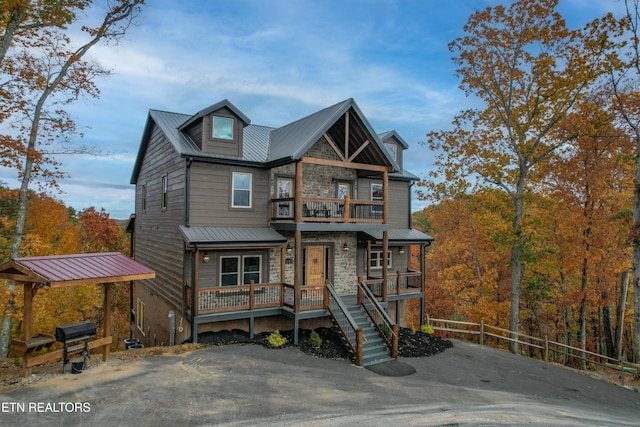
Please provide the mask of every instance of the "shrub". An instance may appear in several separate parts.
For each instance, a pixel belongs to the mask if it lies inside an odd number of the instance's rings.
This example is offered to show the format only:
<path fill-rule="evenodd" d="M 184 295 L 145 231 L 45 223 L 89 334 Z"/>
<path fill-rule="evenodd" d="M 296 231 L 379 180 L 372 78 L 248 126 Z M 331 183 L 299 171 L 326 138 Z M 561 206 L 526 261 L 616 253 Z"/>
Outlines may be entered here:
<path fill-rule="evenodd" d="M 270 334 L 268 338 L 268 342 L 271 346 L 276 347 L 280 347 L 286 344 L 287 343 L 287 339 L 285 337 L 281 336 L 279 331 L 275 330 L 272 334 Z"/>
<path fill-rule="evenodd" d="M 317 332 L 315 331 L 316 330 L 312 331 L 310 335 L 309 340 L 310 345 L 314 348 L 320 348 L 322 344 L 322 340 Z"/>
<path fill-rule="evenodd" d="M 421 332 L 429 334 L 434 334 L 434 329 L 429 325 L 422 325 L 421 328 Z"/>

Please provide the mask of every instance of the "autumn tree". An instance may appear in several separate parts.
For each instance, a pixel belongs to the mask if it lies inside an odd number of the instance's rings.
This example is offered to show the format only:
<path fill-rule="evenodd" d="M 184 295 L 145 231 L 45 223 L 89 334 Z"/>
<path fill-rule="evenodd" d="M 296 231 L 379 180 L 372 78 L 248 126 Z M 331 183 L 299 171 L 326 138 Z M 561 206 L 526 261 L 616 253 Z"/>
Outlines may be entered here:
<path fill-rule="evenodd" d="M 79 222 L 81 230 L 81 238 L 82 252 L 127 252 L 128 250 L 126 243 L 125 234 L 114 219 L 110 218 L 110 215 L 102 208 L 99 212 L 94 207 L 90 207 L 80 212 L 79 217 Z"/>
<path fill-rule="evenodd" d="M 26 217 L 28 191 L 33 180 L 40 178 L 55 186 L 57 180 L 64 176 L 55 157 L 59 153 L 86 152 L 87 147 L 66 146 L 69 136 L 75 134 L 75 123 L 65 110 L 65 106 L 83 96 L 99 97 L 96 78 L 109 74 L 99 64 L 83 59 L 91 48 L 99 43 L 115 42 L 124 34 L 139 11 L 142 0 L 115 0 L 108 2 L 102 21 L 97 26 L 81 25 L 77 12 L 92 2 L 60 1 L 65 11 L 59 19 L 60 8 L 43 6 L 38 0 L 4 2 L 2 7 L 10 11 L 2 22 L 4 56 L 0 68 L 2 81 L 6 82 L 4 89 L 9 95 L 2 98 L 0 109 L 10 115 L 9 120 L 14 131 L 0 136 L 1 166 L 16 168 L 21 181 L 16 221 L 12 240 L 11 257 L 19 257 Z M 14 305 L 11 296 L 2 324 L 0 336 L 0 357 L 6 357 L 8 346 L 11 314 Z M 65 32 L 65 24 L 80 25 L 85 36 L 84 41 L 72 40 Z M 28 26 L 31 18 L 39 23 L 52 22 L 51 26 L 41 25 Z"/>
<path fill-rule="evenodd" d="M 640 360 L 640 89 L 640 21 L 640 0 L 625 0 L 626 12 L 622 19 L 617 19 L 611 14 L 593 22 L 591 29 L 594 38 L 600 39 L 601 55 L 605 62 L 607 73 L 606 82 L 613 94 L 614 106 L 619 122 L 626 130 L 633 142 L 635 165 L 635 175 L 633 215 L 633 226 L 630 238 L 633 248 L 633 283 L 634 305 L 634 338 L 635 346 L 634 351 L 635 361 Z"/>
<path fill-rule="evenodd" d="M 520 299 L 522 270 L 523 234 L 522 223 L 525 213 L 525 196 L 530 184 L 530 172 L 567 141 L 555 139 L 551 132 L 568 112 L 597 75 L 592 46 L 580 30 L 569 30 L 561 16 L 555 10 L 558 0 L 520 0 L 507 7 L 500 5 L 474 13 L 464 28 L 465 35 L 453 41 L 449 46 L 465 93 L 476 97 L 483 107 L 464 110 L 454 118 L 454 130 L 436 131 L 428 133 L 428 147 L 438 154 L 432 180 L 423 182 L 432 197 L 454 188 L 460 190 L 485 186 L 499 188 L 508 194 L 512 202 L 513 216 L 511 228 L 511 287 L 509 328 L 514 339 L 519 329 Z M 518 346 L 515 341 L 511 343 L 511 351 L 517 351 Z"/>

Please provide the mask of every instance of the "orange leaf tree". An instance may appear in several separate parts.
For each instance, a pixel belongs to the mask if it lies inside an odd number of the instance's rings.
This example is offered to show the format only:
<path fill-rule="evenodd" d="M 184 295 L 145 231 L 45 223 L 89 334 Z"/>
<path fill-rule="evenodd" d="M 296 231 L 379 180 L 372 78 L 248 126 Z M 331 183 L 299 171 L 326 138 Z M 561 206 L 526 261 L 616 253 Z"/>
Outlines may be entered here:
<path fill-rule="evenodd" d="M 507 7 L 500 5 L 474 13 L 464 27 L 465 35 L 453 41 L 450 47 L 463 90 L 479 100 L 482 108 L 464 110 L 453 120 L 454 130 L 436 131 L 428 133 L 428 146 L 437 156 L 433 181 L 423 181 L 432 196 L 443 190 L 464 189 L 474 186 L 500 187 L 511 198 L 513 215 L 510 240 L 511 248 L 511 286 L 509 328 L 514 334 L 519 331 L 523 243 L 523 220 L 525 213 L 525 197 L 529 187 L 531 171 L 567 141 L 555 139 L 551 132 L 598 74 L 591 45 L 580 30 L 569 30 L 561 16 L 555 10 L 557 0 L 519 0 Z M 511 351 L 517 351 L 517 341 L 511 342 Z"/>

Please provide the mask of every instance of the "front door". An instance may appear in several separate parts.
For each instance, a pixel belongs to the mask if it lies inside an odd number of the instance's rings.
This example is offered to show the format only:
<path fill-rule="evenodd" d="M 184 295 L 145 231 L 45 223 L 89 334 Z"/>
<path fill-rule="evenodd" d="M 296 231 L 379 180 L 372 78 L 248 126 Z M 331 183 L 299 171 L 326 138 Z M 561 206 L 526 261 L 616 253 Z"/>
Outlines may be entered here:
<path fill-rule="evenodd" d="M 324 285 L 328 277 L 327 245 L 311 245 L 305 247 L 305 285 Z"/>

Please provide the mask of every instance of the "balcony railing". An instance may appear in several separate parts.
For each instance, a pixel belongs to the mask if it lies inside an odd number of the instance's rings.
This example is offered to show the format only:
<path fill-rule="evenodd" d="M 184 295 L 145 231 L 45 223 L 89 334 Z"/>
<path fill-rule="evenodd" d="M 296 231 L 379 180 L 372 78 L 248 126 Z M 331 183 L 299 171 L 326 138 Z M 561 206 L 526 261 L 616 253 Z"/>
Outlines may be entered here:
<path fill-rule="evenodd" d="M 229 286 L 199 289 L 197 297 L 197 315 L 206 314 L 277 307 L 284 307 L 295 308 L 295 289 L 293 285 L 278 283 L 273 284 L 256 284 L 237 286 Z M 322 309 L 324 305 L 324 285 L 301 286 L 298 306 L 300 310 Z"/>
<path fill-rule="evenodd" d="M 348 197 L 344 199 L 308 198 L 303 198 L 301 202 L 302 221 L 307 222 L 362 222 L 383 223 L 384 201 L 356 200 L 352 200 Z M 273 221 L 291 221 L 295 220 L 295 198 L 271 199 L 271 216 Z"/>
<path fill-rule="evenodd" d="M 418 271 L 403 272 L 398 272 L 394 274 L 389 273 L 387 277 L 387 295 L 397 295 L 405 293 L 422 292 L 422 273 Z M 383 278 L 370 278 L 364 282 L 376 297 L 382 297 L 383 293 L 382 290 L 383 282 Z"/>

